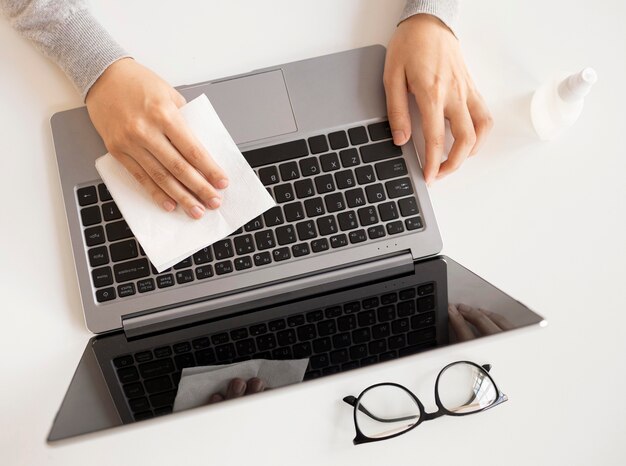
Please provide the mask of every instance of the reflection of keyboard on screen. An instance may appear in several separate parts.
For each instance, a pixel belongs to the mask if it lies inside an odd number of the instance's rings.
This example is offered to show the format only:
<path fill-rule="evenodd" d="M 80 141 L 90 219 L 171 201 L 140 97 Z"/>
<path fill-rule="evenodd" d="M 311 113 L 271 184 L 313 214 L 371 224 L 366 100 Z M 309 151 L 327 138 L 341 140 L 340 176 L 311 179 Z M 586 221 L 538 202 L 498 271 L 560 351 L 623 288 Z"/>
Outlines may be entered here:
<path fill-rule="evenodd" d="M 263 321 L 229 331 L 201 336 L 189 341 L 179 341 L 172 344 L 114 357 L 113 363 L 126 400 L 136 421 L 171 412 L 182 370 L 186 367 L 230 363 L 251 359 L 289 359 L 310 358 L 304 380 L 365 366 L 415 353 L 436 346 L 436 284 L 432 282 L 398 291 L 383 294 L 311 311 L 293 314 L 282 318 Z"/>
<path fill-rule="evenodd" d="M 112 199 L 104 184 L 85 186 L 76 191 L 95 296 L 98 302 L 103 302 L 213 278 L 354 245 L 423 228 L 419 207 L 401 150 L 393 144 L 388 123 L 383 122 L 331 133 L 248 151 L 243 154 L 279 205 L 251 221 L 228 237 L 202 250 L 160 274 L 152 267 Z"/>

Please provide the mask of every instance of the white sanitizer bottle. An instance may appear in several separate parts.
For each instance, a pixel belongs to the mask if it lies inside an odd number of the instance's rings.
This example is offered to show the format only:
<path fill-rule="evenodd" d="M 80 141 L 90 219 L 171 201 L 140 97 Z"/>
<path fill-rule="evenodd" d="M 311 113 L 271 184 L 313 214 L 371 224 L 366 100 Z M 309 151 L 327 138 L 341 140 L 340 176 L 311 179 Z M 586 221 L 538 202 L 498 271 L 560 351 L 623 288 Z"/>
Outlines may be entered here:
<path fill-rule="evenodd" d="M 597 79 L 596 72 L 591 68 L 586 68 L 578 73 L 568 76 L 561 80 L 551 81 L 541 86 L 534 94 L 531 101 L 531 117 L 533 125 L 541 140 L 550 140 L 557 137 L 577 120 L 582 110 L 585 97 Z"/>

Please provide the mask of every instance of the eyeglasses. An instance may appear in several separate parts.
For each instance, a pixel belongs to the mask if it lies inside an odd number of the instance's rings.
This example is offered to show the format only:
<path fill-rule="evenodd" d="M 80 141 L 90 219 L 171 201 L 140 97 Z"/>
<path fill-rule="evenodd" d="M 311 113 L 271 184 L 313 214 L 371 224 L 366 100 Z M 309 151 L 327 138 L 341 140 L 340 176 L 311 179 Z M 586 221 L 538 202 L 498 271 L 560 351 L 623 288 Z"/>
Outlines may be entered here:
<path fill-rule="evenodd" d="M 461 416 L 477 413 L 494 407 L 508 400 L 507 396 L 499 390 L 489 373 L 491 366 L 487 364 L 482 366 L 469 361 L 458 361 L 447 365 L 438 374 L 435 385 L 435 401 L 439 411 L 426 413 L 424 407 L 418 398 L 409 390 L 403 386 L 395 383 L 380 383 L 371 386 L 362 391 L 358 398 L 347 396 L 342 400 L 354 407 L 354 419 L 356 435 L 353 441 L 355 445 L 389 439 L 407 433 L 425 421 L 435 419 L 444 415 Z"/>

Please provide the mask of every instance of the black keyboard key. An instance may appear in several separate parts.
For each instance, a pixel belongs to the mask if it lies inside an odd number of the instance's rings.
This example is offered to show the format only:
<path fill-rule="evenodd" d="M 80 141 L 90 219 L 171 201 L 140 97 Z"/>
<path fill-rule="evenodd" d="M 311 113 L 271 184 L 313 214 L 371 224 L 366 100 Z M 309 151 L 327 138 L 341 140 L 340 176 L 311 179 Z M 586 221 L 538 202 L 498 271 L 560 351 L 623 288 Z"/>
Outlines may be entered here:
<path fill-rule="evenodd" d="M 418 287 L 417 291 L 417 295 L 419 296 L 423 296 L 434 293 L 434 283 L 430 283 L 428 284 L 422 285 Z"/>
<path fill-rule="evenodd" d="M 335 186 L 332 175 L 328 174 L 319 176 L 314 179 L 318 194 L 324 194 L 335 190 Z"/>
<path fill-rule="evenodd" d="M 384 139 L 388 139 L 392 138 L 391 128 L 388 121 L 368 125 L 368 128 L 371 140 L 374 141 Z"/>
<path fill-rule="evenodd" d="M 214 345 L 219 345 L 227 343 L 229 341 L 229 337 L 228 333 L 224 332 L 221 333 L 217 334 L 216 334 L 211 337 L 212 341 Z"/>
<path fill-rule="evenodd" d="M 249 254 L 255 251 L 254 241 L 252 235 L 248 234 L 234 238 L 234 244 L 236 253 L 239 255 Z"/>
<path fill-rule="evenodd" d="M 317 338 L 317 334 L 315 325 L 311 324 L 307 324 L 301 326 L 297 328 L 297 333 L 299 341 L 305 341 L 312 340 Z"/>
<path fill-rule="evenodd" d="M 293 359 L 292 353 L 290 347 L 279 347 L 272 351 L 272 359 L 277 360 L 284 360 Z"/>
<path fill-rule="evenodd" d="M 170 356 L 172 353 L 172 349 L 168 346 L 164 346 L 166 347 L 160 347 L 155 349 L 154 352 L 155 357 L 159 358 L 166 357 Z"/>
<path fill-rule="evenodd" d="M 111 221 L 121 219 L 122 215 L 120 211 L 115 202 L 109 202 L 102 205 L 102 214 L 105 221 Z"/>
<path fill-rule="evenodd" d="M 357 320 L 360 327 L 368 327 L 374 325 L 376 322 L 376 317 L 374 309 L 369 309 L 358 313 L 357 316 Z"/>
<path fill-rule="evenodd" d="M 345 314 L 352 314 L 357 312 L 361 310 L 361 307 L 359 302 L 357 301 L 356 301 L 344 304 L 343 309 Z"/>
<path fill-rule="evenodd" d="M 338 248 L 343 247 L 348 245 L 348 239 L 346 235 L 344 234 L 340 234 L 338 235 L 332 236 L 330 239 L 330 243 L 332 248 Z"/>
<path fill-rule="evenodd" d="M 309 217 L 314 217 L 319 215 L 323 215 L 325 212 L 323 201 L 319 196 L 315 198 L 309 199 L 304 202 L 304 207 L 305 205 L 306 212 Z"/>
<path fill-rule="evenodd" d="M 365 196 L 363 190 L 360 188 L 356 188 L 346 191 L 345 190 L 345 194 L 348 206 L 352 208 L 356 207 L 365 206 L 366 202 Z"/>
<path fill-rule="evenodd" d="M 267 333 L 267 326 L 264 322 L 260 324 L 252 325 L 249 330 L 251 336 L 257 336 L 262 334 Z"/>
<path fill-rule="evenodd" d="M 177 354 L 185 353 L 186 352 L 191 351 L 191 345 L 187 342 L 182 342 L 173 345 L 174 352 Z"/>
<path fill-rule="evenodd" d="M 419 213 L 419 210 L 417 206 L 416 199 L 412 197 L 407 197 L 409 198 L 404 198 L 399 200 L 398 202 L 401 214 L 406 217 L 407 216 L 415 215 Z"/>
<path fill-rule="evenodd" d="M 417 311 L 421 313 L 422 312 L 424 312 L 432 310 L 435 308 L 435 295 L 432 295 L 423 297 L 417 299 Z"/>
<path fill-rule="evenodd" d="M 215 264 L 215 271 L 217 275 L 222 275 L 233 272 L 233 265 L 231 261 L 230 260 L 226 260 L 226 261 L 219 262 Z"/>
<path fill-rule="evenodd" d="M 312 342 L 313 350 L 316 353 L 322 353 L 330 351 L 332 347 L 330 338 L 326 337 L 322 338 L 320 338 Z"/>
<path fill-rule="evenodd" d="M 136 241 L 133 239 L 110 244 L 109 248 L 110 252 L 112 261 L 117 262 L 134 258 L 138 256 L 138 249 Z"/>
<path fill-rule="evenodd" d="M 239 271 L 251 268 L 253 264 L 252 265 L 252 260 L 250 256 L 241 256 L 243 257 L 238 257 L 234 259 L 234 263 L 235 269 Z"/>
<path fill-rule="evenodd" d="M 338 227 L 334 217 L 332 216 L 328 216 L 322 217 L 317 219 L 317 224 L 319 233 L 324 236 L 333 234 L 338 232 Z"/>
<path fill-rule="evenodd" d="M 147 259 L 138 259 L 114 265 L 114 270 L 115 280 L 119 283 L 146 277 L 150 274 L 150 267 Z"/>
<path fill-rule="evenodd" d="M 275 335 L 272 333 L 261 335 L 256 338 L 257 346 L 260 351 L 267 351 L 276 348 L 277 344 Z"/>
<path fill-rule="evenodd" d="M 362 125 L 358 127 L 352 128 L 348 130 L 348 134 L 350 141 L 352 145 L 359 145 L 368 142 L 368 138 L 366 130 Z"/>
<path fill-rule="evenodd" d="M 189 353 L 182 354 L 176 355 L 174 359 L 177 370 L 181 371 L 187 367 L 194 367 L 196 364 L 193 354 Z"/>
<path fill-rule="evenodd" d="M 388 221 L 396 219 L 400 216 L 399 215 L 395 201 L 391 201 L 378 205 L 378 210 L 382 221 Z"/>
<path fill-rule="evenodd" d="M 101 244 L 105 242 L 104 230 L 102 226 L 98 226 L 94 227 L 88 228 L 84 231 L 85 241 L 87 246 L 93 246 Z"/>
<path fill-rule="evenodd" d="M 139 293 L 143 293 L 153 291 L 155 288 L 155 284 L 154 279 L 150 278 L 142 280 L 141 280 L 137 282 L 137 289 Z"/>
<path fill-rule="evenodd" d="M 407 300 L 409 301 L 403 301 L 398 304 L 397 308 L 398 316 L 401 317 L 406 317 L 414 314 L 416 310 L 415 301 L 411 300 Z"/>
<path fill-rule="evenodd" d="M 126 356 L 121 356 L 114 359 L 113 362 L 116 368 L 121 368 L 130 366 L 134 365 L 134 361 L 132 356 L 128 355 L 124 355 Z"/>
<path fill-rule="evenodd" d="M 176 280 L 178 284 L 182 284 L 190 282 L 194 280 L 194 275 L 193 270 L 189 269 L 185 270 L 184 270 L 176 272 Z"/>
<path fill-rule="evenodd" d="M 175 367 L 172 360 L 169 358 L 165 358 L 163 359 L 158 359 L 154 361 L 145 363 L 139 365 L 139 372 L 143 378 L 148 378 L 166 375 L 174 371 Z"/>
<path fill-rule="evenodd" d="M 276 335 L 279 346 L 289 346 L 294 344 L 297 342 L 297 338 L 295 330 L 290 328 L 291 329 L 280 330 Z"/>
<path fill-rule="evenodd" d="M 359 167 L 355 169 L 357 180 L 359 184 L 367 184 L 376 181 L 376 177 L 373 168 L 369 165 Z"/>
<path fill-rule="evenodd" d="M 276 202 L 280 203 L 289 202 L 294 200 L 294 193 L 293 188 L 291 184 L 283 184 L 277 185 L 274 189 L 274 197 Z"/>
<path fill-rule="evenodd" d="M 312 220 L 306 220 L 308 221 L 301 222 L 296 224 L 296 228 L 298 233 L 298 237 L 300 241 L 304 241 L 310 239 L 317 238 L 317 231 L 315 226 L 315 222 Z"/>
<path fill-rule="evenodd" d="M 376 225 L 378 226 L 369 227 L 367 231 L 370 239 L 377 239 L 385 236 L 385 228 L 381 225 Z"/>
<path fill-rule="evenodd" d="M 304 214 L 304 210 L 301 202 L 292 202 L 294 203 L 284 204 L 283 208 L 287 222 L 294 222 L 299 221 L 305 218 Z"/>
<path fill-rule="evenodd" d="M 338 330 L 341 332 L 345 332 L 353 330 L 357 328 L 357 320 L 355 314 L 349 314 L 351 315 L 346 315 L 338 318 L 337 321 Z"/>
<path fill-rule="evenodd" d="M 239 357 L 243 357 L 251 355 L 256 352 L 256 345 L 254 339 L 248 337 L 248 339 L 237 341 L 235 344 L 235 348 Z"/>
<path fill-rule="evenodd" d="M 201 265 L 212 261 L 213 259 L 210 247 L 205 247 L 199 251 L 194 254 L 193 257 L 194 263 L 197 265 Z"/>
<path fill-rule="evenodd" d="M 305 317 L 302 315 L 295 315 L 288 318 L 287 319 L 287 325 L 290 327 L 295 327 L 306 324 L 305 323 Z"/>
<path fill-rule="evenodd" d="M 360 359 L 366 357 L 368 353 L 367 346 L 364 344 L 357 344 L 353 346 L 352 346 L 349 351 L 351 359 L 355 359 L 353 360 Z"/>
<path fill-rule="evenodd" d="M 373 341 L 368 344 L 368 349 L 370 354 L 374 355 L 375 354 L 379 354 L 384 352 L 388 349 L 387 348 L 386 340 L 380 339 L 382 340 L 379 340 Z"/>
<path fill-rule="evenodd" d="M 274 235 L 271 230 L 265 230 L 260 232 L 255 233 L 255 239 L 258 250 L 263 250 L 272 248 L 276 246 Z"/>
<path fill-rule="evenodd" d="M 290 225 L 284 225 L 286 226 L 278 227 L 275 231 L 277 240 L 279 245 L 284 245 L 293 243 L 297 241 L 296 232 L 294 226 Z"/>
<path fill-rule="evenodd" d="M 323 312 L 320 310 L 316 310 L 314 311 L 308 312 L 305 317 L 307 322 L 311 323 L 323 320 L 324 316 Z"/>
<path fill-rule="evenodd" d="M 384 338 L 388 337 L 390 334 L 390 327 L 389 323 L 382 323 L 372 327 L 372 335 L 374 339 Z"/>
<path fill-rule="evenodd" d="M 169 406 L 173 404 L 176 394 L 176 390 L 172 390 L 170 391 L 164 392 L 149 396 L 150 404 L 154 407 Z"/>
<path fill-rule="evenodd" d="M 353 229 L 360 227 L 359 226 L 356 213 L 352 211 L 345 212 L 339 213 L 337 217 L 339 222 L 340 227 L 342 231 L 345 231 Z"/>
<path fill-rule="evenodd" d="M 363 162 L 368 163 L 374 162 L 400 156 L 402 155 L 402 151 L 400 147 L 395 145 L 392 140 L 366 145 L 360 147 L 360 152 Z"/>
<path fill-rule="evenodd" d="M 145 392 L 143 387 L 141 383 L 131 383 L 123 386 L 123 388 L 125 395 L 129 398 L 139 397 L 143 395 L 144 395 Z"/>
<path fill-rule="evenodd" d="M 326 309 L 325 310 L 325 314 L 326 318 L 330 319 L 333 318 L 340 316 L 342 313 L 342 308 L 339 306 L 333 306 Z"/>
<path fill-rule="evenodd" d="M 282 224 L 284 220 L 281 208 L 279 206 L 275 206 L 263 214 L 266 226 L 270 227 Z"/>
<path fill-rule="evenodd" d="M 261 229 L 263 226 L 262 216 L 258 216 L 246 224 L 244 226 L 245 231 L 249 232 Z"/>
<path fill-rule="evenodd" d="M 89 226 L 97 224 L 102 221 L 100 209 L 97 205 L 81 209 L 80 211 L 82 224 L 84 226 Z"/>
<path fill-rule="evenodd" d="M 131 367 L 127 367 L 117 370 L 118 377 L 121 383 L 125 383 L 134 382 L 139 380 L 139 374 L 136 368 L 132 366 Z"/>
<path fill-rule="evenodd" d="M 409 288 L 400 291 L 399 296 L 400 300 L 402 300 L 402 301 L 411 299 L 415 298 L 416 294 L 416 292 L 414 288 Z"/>
<path fill-rule="evenodd" d="M 377 311 L 378 322 L 382 322 L 389 321 L 395 319 L 395 306 L 391 305 L 387 305 L 385 306 L 381 306 Z"/>
<path fill-rule="evenodd" d="M 364 309 L 371 309 L 379 306 L 379 301 L 378 297 L 369 297 L 371 298 L 367 298 L 362 301 L 362 305 Z"/>
<path fill-rule="evenodd" d="M 96 300 L 99 302 L 104 302 L 112 300 L 116 298 L 116 295 L 114 287 L 111 287 L 102 289 L 96 291 Z"/>
<path fill-rule="evenodd" d="M 302 139 L 294 141 L 248 151 L 242 153 L 250 165 L 254 168 L 263 165 L 272 164 L 289 160 L 309 155 L 306 141 Z"/>
<path fill-rule="evenodd" d="M 427 312 L 425 313 L 417 314 L 411 318 L 411 329 L 418 329 L 434 325 L 435 323 L 435 312 Z"/>
<path fill-rule="evenodd" d="M 95 186 L 89 186 L 87 187 L 81 188 L 77 190 L 77 196 L 78 202 L 81 207 L 89 205 L 94 204 L 98 201 L 97 194 Z"/>
<path fill-rule="evenodd" d="M 261 252 L 263 253 L 258 253 L 253 255 L 254 264 L 257 266 L 267 265 L 271 263 L 271 254 L 268 252 Z"/>
<path fill-rule="evenodd" d="M 94 248 L 88 250 L 88 254 L 89 262 L 91 267 L 96 267 L 107 264 L 109 261 L 109 257 L 107 249 L 104 245 L 100 247 Z"/>
<path fill-rule="evenodd" d="M 328 212 L 335 212 L 345 210 L 346 206 L 342 193 L 338 192 L 336 193 L 329 194 L 324 197 L 326 208 Z"/>
<path fill-rule="evenodd" d="M 328 336 L 337 333 L 337 329 L 335 320 L 331 319 L 330 319 L 319 322 L 317 325 L 317 329 L 320 337 Z"/>
<path fill-rule="evenodd" d="M 291 255 L 290 250 L 287 246 L 282 248 L 278 248 L 273 250 L 272 253 L 273 258 L 275 262 L 278 262 L 286 260 L 291 258 Z"/>
<path fill-rule="evenodd" d="M 370 185 L 365 188 L 368 200 L 371 203 L 375 203 L 380 202 L 386 200 L 386 196 L 384 190 L 383 184 L 373 184 L 375 185 Z"/>
<path fill-rule="evenodd" d="M 315 240 L 311 242 L 311 247 L 314 253 L 326 251 L 329 249 L 329 244 L 327 239 L 323 238 L 317 240 Z"/>
<path fill-rule="evenodd" d="M 269 167 L 264 167 L 259 170 L 259 178 L 264 185 L 266 186 L 278 183 L 280 180 L 277 169 L 274 165 Z"/>
<path fill-rule="evenodd" d="M 165 288 L 173 286 L 175 284 L 174 280 L 174 276 L 171 274 L 165 274 L 167 275 L 162 275 L 157 277 L 156 280 L 158 288 Z"/>
<path fill-rule="evenodd" d="M 238 328 L 240 329 L 235 329 L 230 332 L 230 336 L 232 340 L 236 341 L 237 340 L 241 340 L 248 337 L 248 330 L 245 328 Z"/>
<path fill-rule="evenodd" d="M 320 174 L 320 166 L 317 157 L 308 157 L 310 158 L 301 159 L 299 162 L 300 170 L 303 176 L 312 176 Z"/>
<path fill-rule="evenodd" d="M 279 167 L 282 181 L 287 181 L 295 179 L 301 177 L 298 168 L 298 164 L 294 161 L 295 162 L 290 162 L 282 164 Z"/>
<path fill-rule="evenodd" d="M 375 166 L 376 172 L 378 176 L 378 179 L 383 180 L 399 177 L 407 174 L 407 170 L 405 162 L 401 157 L 400 159 L 396 159 L 378 163 Z"/>
<path fill-rule="evenodd" d="M 349 361 L 350 357 L 349 358 L 349 353 L 347 349 L 339 349 L 341 350 L 337 350 L 330 353 L 330 359 L 332 364 L 340 364 Z"/>
<path fill-rule="evenodd" d="M 113 283 L 113 277 L 111 268 L 107 266 L 92 270 L 92 280 L 94 287 L 98 288 L 110 285 Z"/>
<path fill-rule="evenodd" d="M 325 155 L 320 156 L 321 165 L 324 172 L 327 172 L 337 170 L 341 167 L 336 153 L 323 154 Z"/>
<path fill-rule="evenodd" d="M 195 270 L 196 279 L 201 280 L 212 277 L 213 275 L 213 269 L 211 265 L 205 265 L 203 266 L 197 267 Z"/>
<path fill-rule="evenodd" d="M 315 195 L 315 191 L 313 183 L 310 179 L 305 179 L 303 180 L 299 180 L 294 183 L 294 185 L 297 197 L 301 199 L 310 197 Z"/>
<path fill-rule="evenodd" d="M 277 319 L 279 320 L 275 320 L 268 323 L 268 327 L 270 331 L 271 332 L 275 332 L 286 328 L 286 323 L 284 319 Z"/>
<path fill-rule="evenodd" d="M 409 319 L 407 318 L 402 318 L 394 321 L 393 320 L 391 328 L 393 334 L 397 334 L 404 333 L 408 332 L 410 329 L 409 323 Z"/>
<path fill-rule="evenodd" d="M 130 409 L 134 412 L 144 411 L 150 409 L 150 406 L 147 398 L 146 397 L 142 397 L 140 398 L 134 398 L 129 400 L 129 405 Z"/>
<path fill-rule="evenodd" d="M 299 243 L 301 244 L 293 245 L 292 248 L 292 253 L 294 257 L 299 257 L 304 256 L 310 254 L 309 244 L 305 243 Z"/>
<path fill-rule="evenodd" d="M 104 202 L 112 200 L 112 198 L 109 191 L 105 184 L 102 183 L 98 185 L 98 193 L 101 201 Z"/>
<path fill-rule="evenodd" d="M 378 223 L 378 216 L 376 212 L 376 208 L 371 206 L 362 208 L 357 211 L 359 218 L 361 226 L 366 226 Z"/>
<path fill-rule="evenodd" d="M 387 233 L 391 235 L 399 234 L 400 233 L 404 232 L 404 227 L 402 222 L 400 221 L 396 221 L 390 223 L 386 225 Z"/>
<path fill-rule="evenodd" d="M 162 376 L 145 380 L 144 383 L 147 391 L 152 394 L 157 393 L 171 389 L 172 385 L 171 380 L 169 376 Z"/>
<path fill-rule="evenodd" d="M 232 242 L 229 238 L 224 240 L 221 240 L 213 244 L 213 250 L 216 260 L 221 260 L 233 257 L 234 253 Z"/>
<path fill-rule="evenodd" d="M 405 219 L 405 223 L 407 230 L 414 230 L 422 228 L 423 226 L 422 222 L 421 217 L 413 217 L 411 218 Z"/>
<path fill-rule="evenodd" d="M 133 295 L 137 292 L 135 290 L 135 286 L 132 282 L 127 284 L 119 285 L 117 288 L 117 292 L 119 297 L 125 297 Z"/>
<path fill-rule="evenodd" d="M 339 172 L 335 173 L 335 179 L 338 189 L 342 189 L 352 188 L 357 185 L 352 170 L 344 170 Z"/>
<path fill-rule="evenodd" d="M 365 231 L 365 230 L 361 229 L 356 231 L 351 231 L 349 234 L 349 239 L 351 244 L 356 244 L 365 241 L 367 238 Z"/>
<path fill-rule="evenodd" d="M 184 259 L 172 267 L 176 270 L 178 270 L 186 268 L 191 267 L 192 264 L 191 257 L 187 257 L 189 258 Z"/>
<path fill-rule="evenodd" d="M 389 198 L 393 199 L 399 197 L 407 196 L 413 193 L 413 189 L 409 178 L 402 178 L 400 179 L 394 180 L 386 182 L 385 185 Z"/>
<path fill-rule="evenodd" d="M 312 347 L 310 342 L 302 342 L 293 346 L 293 355 L 295 359 L 298 359 L 310 357 L 312 354 Z M 312 359 L 309 363 L 313 363 Z"/>
<path fill-rule="evenodd" d="M 360 160 L 357 149 L 352 148 L 340 151 L 339 155 L 344 168 L 355 166 L 360 164 Z"/>
<path fill-rule="evenodd" d="M 215 354 L 218 361 L 222 362 L 231 360 L 236 357 L 235 348 L 233 343 L 229 343 L 222 345 L 215 347 Z"/>
<path fill-rule="evenodd" d="M 351 337 L 350 333 L 341 333 L 334 335 L 332 338 L 334 347 L 337 348 L 349 347 L 352 344 Z"/>
<path fill-rule="evenodd" d="M 316 154 L 328 151 L 329 147 L 325 135 L 318 135 L 320 136 L 309 137 L 308 140 L 309 146 L 312 154 Z"/>
<path fill-rule="evenodd" d="M 424 329 L 412 331 L 407 334 L 407 343 L 410 345 L 415 345 L 422 344 L 435 339 L 436 337 L 436 331 L 434 327 Z"/>
<path fill-rule="evenodd" d="M 330 142 L 330 145 L 333 150 L 340 149 L 348 146 L 349 145 L 347 136 L 345 131 L 339 131 L 328 134 L 328 138 Z"/>
<path fill-rule="evenodd" d="M 111 242 L 117 241 L 123 239 L 129 238 L 133 236 L 132 232 L 127 224 L 124 220 L 120 221 L 106 224 L 107 239 Z"/>
<path fill-rule="evenodd" d="M 208 337 L 202 337 L 196 339 L 192 341 L 192 345 L 193 349 L 198 350 L 202 349 L 207 348 L 210 346 L 210 341 Z"/>

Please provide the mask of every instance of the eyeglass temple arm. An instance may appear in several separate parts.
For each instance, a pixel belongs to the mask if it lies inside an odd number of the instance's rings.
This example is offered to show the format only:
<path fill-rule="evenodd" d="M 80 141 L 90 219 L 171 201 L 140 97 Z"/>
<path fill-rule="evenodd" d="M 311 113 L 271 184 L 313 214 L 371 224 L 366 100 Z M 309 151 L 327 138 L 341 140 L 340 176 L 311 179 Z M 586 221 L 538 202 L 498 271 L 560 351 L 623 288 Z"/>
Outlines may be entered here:
<path fill-rule="evenodd" d="M 414 419 L 420 417 L 417 415 L 415 415 L 397 418 L 384 419 L 376 416 L 370 412 L 360 403 L 357 409 L 369 417 L 379 422 L 397 422 Z M 353 407 L 356 405 L 356 398 L 353 396 L 346 396 L 342 400 Z"/>

